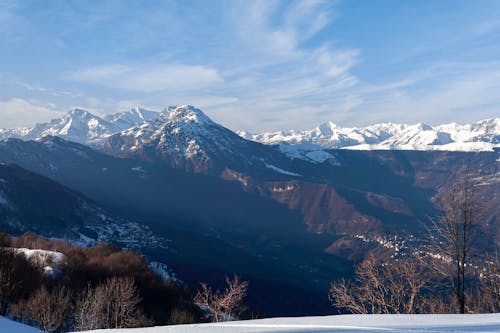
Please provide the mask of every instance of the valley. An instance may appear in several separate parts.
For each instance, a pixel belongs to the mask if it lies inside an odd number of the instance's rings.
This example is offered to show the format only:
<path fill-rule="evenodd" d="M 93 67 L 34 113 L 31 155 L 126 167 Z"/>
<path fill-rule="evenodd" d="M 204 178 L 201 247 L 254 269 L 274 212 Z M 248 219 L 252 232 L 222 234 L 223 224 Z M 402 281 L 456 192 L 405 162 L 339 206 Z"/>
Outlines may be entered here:
<path fill-rule="evenodd" d="M 355 263 L 363 259 L 368 250 L 394 255 L 394 249 L 378 239 L 419 239 L 425 235 L 430 216 L 439 216 L 438 199 L 454 178 L 469 166 L 482 182 L 481 191 L 488 214 L 482 227 L 487 233 L 500 235 L 498 212 L 500 150 L 491 147 L 483 151 L 347 150 L 332 146 L 315 146 L 308 150 L 298 141 L 299 155 L 290 154 L 294 144 L 284 150 L 281 145 L 267 145 L 247 140 L 211 120 L 200 110 L 190 106 L 168 107 L 159 114 L 134 109 L 124 114 L 135 116 L 114 115 L 105 120 L 82 110 L 71 112 L 61 119 L 36 127 L 44 130 L 6 131 L 0 133 L 18 133 L 0 143 L 2 203 L 0 213 L 3 228 L 14 234 L 33 230 L 45 236 L 92 244 L 103 241 L 139 251 L 150 260 L 165 263 L 179 278 L 195 289 L 201 280 L 217 286 L 227 274 L 237 273 L 251 283 L 248 303 L 257 316 L 307 315 L 332 313 L 326 293 L 331 280 L 352 275 Z M 499 137 L 497 132 L 474 137 L 491 144 Z"/>

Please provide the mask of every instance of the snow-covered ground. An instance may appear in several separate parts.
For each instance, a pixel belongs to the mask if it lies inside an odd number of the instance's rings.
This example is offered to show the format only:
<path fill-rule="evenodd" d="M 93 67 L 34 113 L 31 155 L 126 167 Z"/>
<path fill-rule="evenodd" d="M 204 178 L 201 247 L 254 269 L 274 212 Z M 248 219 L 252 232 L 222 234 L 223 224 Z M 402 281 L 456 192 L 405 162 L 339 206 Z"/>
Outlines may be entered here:
<path fill-rule="evenodd" d="M 183 325 L 131 329 L 120 329 L 87 331 L 94 333 L 100 332 L 105 333 L 268 333 L 272 332 L 281 333 L 325 333 L 334 332 L 338 333 L 359 332 L 377 332 L 381 331 L 400 332 L 424 332 L 429 333 L 436 332 L 474 332 L 489 333 L 500 332 L 500 313 L 495 314 L 467 315 L 347 315 L 315 317 L 278 318 L 207 324 Z M 0 316 L 0 333 L 41 333 L 40 330 L 16 322 Z"/>
<path fill-rule="evenodd" d="M 42 331 L 32 327 L 13 321 L 3 317 L 0 317 L 0 332 L 3 333 L 42 333 Z"/>
<path fill-rule="evenodd" d="M 500 314 L 484 314 L 480 315 L 347 315 L 315 317 L 281 318 L 230 322 L 215 324 L 182 325 L 135 329 L 98 330 L 92 332 L 121 333 L 225 333 L 266 333 L 270 332 L 289 333 L 299 333 L 314 332 L 318 333 L 337 332 L 376 332 L 380 331 L 407 332 L 500 332 Z"/>

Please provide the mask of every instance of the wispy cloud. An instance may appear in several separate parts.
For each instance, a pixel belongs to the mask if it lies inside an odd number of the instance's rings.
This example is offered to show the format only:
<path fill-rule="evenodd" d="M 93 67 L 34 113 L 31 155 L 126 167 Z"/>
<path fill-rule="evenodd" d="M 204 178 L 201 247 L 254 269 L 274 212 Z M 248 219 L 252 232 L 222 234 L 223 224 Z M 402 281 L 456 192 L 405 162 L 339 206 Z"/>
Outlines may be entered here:
<path fill-rule="evenodd" d="M 216 69 L 198 65 L 193 66 L 187 65 L 156 64 L 151 66 L 139 65 L 141 66 L 130 66 L 114 64 L 107 66 L 99 66 L 81 69 L 65 74 L 64 77 L 70 80 L 95 84 L 123 90 L 138 92 L 155 92 L 165 90 L 183 91 L 188 89 L 193 91 L 214 84 L 222 82 L 222 78 Z"/>
<path fill-rule="evenodd" d="M 316 116 L 315 111 L 328 105 L 337 109 L 343 109 L 350 104 L 342 100 L 347 89 L 356 85 L 360 80 L 349 71 L 359 62 L 359 50 L 336 47 L 332 40 L 311 43 L 317 34 L 335 21 L 335 3 L 330 1 L 255 1 L 250 2 L 232 2 L 221 18 L 220 26 L 213 33 L 214 37 L 208 45 L 205 40 L 187 38 L 190 45 L 180 44 L 167 52 L 164 60 L 139 64 L 113 63 L 76 69 L 64 73 L 62 78 L 69 81 L 104 87 L 117 91 L 133 92 L 135 100 L 144 100 L 156 105 L 179 102 L 196 104 L 205 109 L 218 120 L 231 127 L 264 127 L 262 120 L 269 114 L 297 108 L 304 112 L 301 117 L 311 122 Z M 190 65 L 169 62 L 170 56 L 176 58 L 176 53 L 187 46 L 194 54 L 185 55 Z M 187 22 L 196 21 L 197 12 L 194 17 L 182 17 Z M 170 22 L 175 30 L 180 22 L 174 20 Z M 198 57 L 197 52 L 207 53 L 206 57 Z M 355 100 L 353 96 L 345 96 L 347 100 Z"/>
<path fill-rule="evenodd" d="M 56 109 L 54 105 L 47 105 L 46 103 L 39 101 L 32 101 L 19 98 L 11 98 L 11 99 L 0 101 L 0 107 L 2 118 L 1 126 L 5 128 L 18 127 L 30 125 L 35 122 L 43 122 L 53 118 L 59 117 L 62 114 Z M 29 119 L 29 124 L 26 123 L 26 119 Z"/>
<path fill-rule="evenodd" d="M 0 5 L 0 57 L 0 100 L 8 101 L 13 98 L 57 104 L 62 111 L 74 106 L 88 108 L 97 113 L 111 113 L 137 104 L 160 109 L 169 104 L 197 104 L 216 120 L 231 128 L 255 131 L 310 127 L 329 120 L 345 125 L 360 125 L 378 121 L 418 121 L 431 122 L 487 117 L 493 113 L 500 85 L 495 73 L 500 72 L 500 63 L 496 62 L 500 53 L 500 24 L 497 18 L 500 5 L 487 0 L 480 7 L 463 3 L 451 6 L 447 1 L 418 6 L 403 4 L 394 7 L 384 3 L 356 5 L 349 1 L 307 0 L 288 1 L 282 0 L 229 1 L 225 0 L 182 2 L 174 0 L 159 2 L 92 1 L 88 2 L 52 2 L 44 6 L 36 6 L 29 2 L 11 2 L 10 6 Z M 5 82 L 2 77 L 14 78 L 23 84 Z M 380 20 L 382 12 L 392 14 Z M 7 122 L 2 115 L 0 125 Z"/>
<path fill-rule="evenodd" d="M 43 87 L 28 83 L 15 80 L 9 80 L 9 82 L 13 84 L 23 88 L 31 92 L 34 92 L 52 96 L 55 97 L 69 97 L 74 98 L 83 97 L 83 93 L 78 93 L 67 90 L 63 90 Z"/>
<path fill-rule="evenodd" d="M 348 112 L 340 114 L 340 120 L 347 124 L 360 124 L 360 114 L 364 115 L 362 124 L 366 125 L 376 122 L 426 122 L 434 125 L 446 122 L 457 121 L 462 123 L 476 121 L 480 119 L 498 117 L 500 101 L 500 96 L 494 92 L 500 90 L 500 62 L 476 63 L 458 63 L 434 63 L 411 75 L 394 82 L 376 86 L 364 85 L 360 90 L 360 94 L 364 97 L 363 102 Z"/>

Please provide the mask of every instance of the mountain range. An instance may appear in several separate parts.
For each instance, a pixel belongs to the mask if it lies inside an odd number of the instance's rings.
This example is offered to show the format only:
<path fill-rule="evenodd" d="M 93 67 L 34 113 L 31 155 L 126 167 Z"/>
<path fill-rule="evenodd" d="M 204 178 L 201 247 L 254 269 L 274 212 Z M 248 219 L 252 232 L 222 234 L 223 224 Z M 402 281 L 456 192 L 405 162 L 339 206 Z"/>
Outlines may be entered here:
<path fill-rule="evenodd" d="M 162 262 L 173 268 L 181 279 L 196 286 L 200 280 L 217 285 L 225 275 L 235 272 L 251 281 L 252 291 L 248 301 L 263 315 L 298 315 L 331 313 L 327 297 L 329 282 L 337 277 L 352 275 L 353 262 L 362 259 L 368 250 L 383 252 L 389 257 L 425 233 L 428 217 L 440 214 L 436 204 L 455 177 L 470 166 L 481 185 L 480 191 L 487 209 L 482 229 L 496 241 L 500 240 L 500 158 L 498 120 L 490 120 L 471 125 L 434 128 L 428 126 L 384 125 L 349 131 L 329 124 L 312 131 L 294 132 L 297 139 L 283 140 L 288 134 L 261 144 L 262 138 L 253 137 L 249 140 L 214 122 L 199 109 L 186 105 L 166 108 L 160 113 L 137 109 L 107 117 L 98 117 L 82 110 L 73 110 L 60 119 L 28 129 L 2 130 L 5 140 L 0 141 L 0 162 L 5 163 L 0 177 L 6 181 L 0 185 L 0 220 L 14 219 L 17 232 L 32 230 L 53 237 L 72 237 L 79 241 L 83 234 L 95 241 L 108 240 L 123 246 L 132 243 L 151 260 Z M 374 145 L 392 139 L 397 147 L 408 142 L 431 143 L 428 147 L 445 146 L 448 138 L 485 146 L 480 151 L 412 150 L 367 150 L 339 149 L 335 140 L 359 146 L 359 142 Z M 31 205 L 57 222 L 48 230 L 41 227 L 35 216 L 27 216 Z M 71 216 L 47 198 L 68 198 L 64 206 L 85 215 Z M 446 128 L 452 134 L 441 136 L 441 141 L 426 139 Z M 108 219 L 99 219 L 99 214 L 107 215 Z M 20 207 L 17 211 L 7 209 L 13 206 Z M 21 198 L 33 198 L 27 203 Z"/>
<path fill-rule="evenodd" d="M 256 134 L 237 130 L 237 134 L 246 139 L 269 145 L 280 145 L 282 150 L 292 156 L 292 145 L 296 150 L 313 151 L 323 149 L 384 150 L 434 150 L 457 151 L 490 151 L 500 146 L 500 118 L 494 118 L 464 125 L 454 123 L 432 126 L 421 123 L 412 125 L 406 124 L 382 123 L 364 127 L 341 127 L 330 121 L 322 124 L 310 130 L 296 131 L 296 130 L 260 133 Z M 122 149 L 138 150 L 137 144 L 141 146 L 152 145 L 153 140 L 174 140 L 165 136 L 166 132 L 181 131 L 180 126 L 184 126 L 182 130 L 198 139 L 204 136 L 217 136 L 216 131 L 227 131 L 227 129 L 215 123 L 200 110 L 188 105 L 177 107 L 168 107 L 160 113 L 138 107 L 126 111 L 100 117 L 81 109 L 72 110 L 60 118 L 28 128 L 0 129 L 0 139 L 15 138 L 33 140 L 49 135 L 56 136 L 79 143 L 90 144 L 102 143 L 106 139 L 115 134 L 120 134 L 121 139 L 129 141 Z M 185 137 L 181 154 L 188 155 L 201 153 L 195 142 L 187 142 Z M 222 142 L 217 149 L 227 149 Z M 170 146 L 175 142 L 169 142 Z"/>
<path fill-rule="evenodd" d="M 19 138 L 25 140 L 32 140 L 39 139 L 45 136 L 57 136 L 65 139 L 71 141 L 88 144 L 98 144 L 111 135 L 127 129 L 150 119 L 158 113 L 137 107 L 127 111 L 101 117 L 92 114 L 86 110 L 76 109 L 70 111 L 60 118 L 51 120 L 50 122 L 37 124 L 33 127 L 29 127 L 9 129 L 0 129 L 0 139 L 15 138 Z"/>
<path fill-rule="evenodd" d="M 423 151 L 432 150 L 457 151 L 491 151 L 495 148 L 500 147 L 500 117 L 465 125 L 454 123 L 436 126 L 431 126 L 421 123 L 413 125 L 388 123 L 377 124 L 365 127 L 341 127 L 331 122 L 325 123 L 311 130 L 299 131 L 283 131 L 255 134 L 242 131 L 237 133 L 244 138 L 266 144 L 279 145 L 281 150 L 292 156 L 303 157 L 309 152 L 324 149 L 377 150 L 419 150 Z"/>

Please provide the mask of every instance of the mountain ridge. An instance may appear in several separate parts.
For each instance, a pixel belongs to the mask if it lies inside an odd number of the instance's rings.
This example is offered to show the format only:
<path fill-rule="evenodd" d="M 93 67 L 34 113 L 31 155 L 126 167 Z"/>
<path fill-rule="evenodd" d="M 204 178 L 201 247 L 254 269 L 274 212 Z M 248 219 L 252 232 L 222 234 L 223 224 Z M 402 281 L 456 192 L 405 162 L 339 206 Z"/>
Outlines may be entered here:
<path fill-rule="evenodd" d="M 97 145 L 110 136 L 116 133 L 127 129 L 152 118 L 156 115 L 156 112 L 137 107 L 123 112 L 118 112 L 114 114 L 101 117 L 93 114 L 86 110 L 79 108 L 72 109 L 61 117 L 53 119 L 45 123 L 39 123 L 32 127 L 24 127 L 9 129 L 0 129 L 0 140 L 11 138 L 16 138 L 26 140 L 36 140 L 46 136 L 57 136 L 74 142 L 92 145 Z"/>
<path fill-rule="evenodd" d="M 0 140 L 11 138 L 19 138 L 25 140 L 35 140 L 48 135 L 58 136 L 68 140 L 90 145 L 103 145 L 108 138 L 115 135 L 127 136 L 133 132 L 133 128 L 156 118 L 155 125 L 144 126 L 140 129 L 136 129 L 134 134 L 150 129 L 156 131 L 167 122 L 179 124 L 183 122 L 191 125 L 183 126 L 182 130 L 190 130 L 189 134 L 202 135 L 197 129 L 221 127 L 236 134 L 245 139 L 268 145 L 278 145 L 281 151 L 293 158 L 299 158 L 320 163 L 332 157 L 325 154 L 324 150 L 333 149 L 374 150 L 434 150 L 457 151 L 492 151 L 496 148 L 500 148 L 500 118 L 491 118 L 464 125 L 454 123 L 432 126 L 423 123 L 411 124 L 382 123 L 361 127 L 341 127 L 330 120 L 310 130 L 295 131 L 297 130 L 255 133 L 240 131 L 232 131 L 214 122 L 199 109 L 189 105 L 169 106 L 160 113 L 139 107 L 135 107 L 129 110 L 99 117 L 83 109 L 73 109 L 60 118 L 54 119 L 46 123 L 39 123 L 32 127 L 24 127 L 8 129 L 0 129 Z M 195 154 L 199 150 L 195 142 L 191 141 L 190 151 Z M 180 131 L 179 127 L 172 126 L 171 131 Z M 311 152 L 322 152 L 312 154 L 313 156 L 305 156 Z M 179 110 L 189 110 L 181 115 Z"/>
<path fill-rule="evenodd" d="M 244 138 L 266 144 L 279 145 L 281 149 L 291 155 L 290 151 L 297 150 L 347 149 L 360 150 L 435 150 L 458 151 L 492 151 L 500 146 L 500 118 L 492 118 L 473 123 L 462 125 L 455 123 L 433 126 L 422 123 L 410 125 L 406 124 L 384 123 L 376 124 L 364 127 L 341 127 L 332 122 L 326 122 L 310 130 L 298 131 L 293 130 L 287 131 L 267 132 L 256 134 L 243 131 L 236 132 Z"/>
<path fill-rule="evenodd" d="M 205 173 L 214 170 L 220 171 L 225 167 L 249 169 L 250 166 L 258 168 L 266 168 L 266 165 L 272 165 L 274 160 L 280 158 L 282 154 L 276 157 L 271 152 L 272 148 L 243 138 L 232 131 L 213 121 L 198 108 L 188 105 L 172 106 L 165 109 L 152 119 L 129 129 L 110 136 L 106 141 L 103 147 L 105 152 L 117 156 L 137 158 L 148 161 L 159 161 L 176 168 Z"/>

